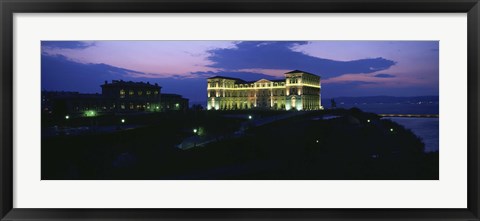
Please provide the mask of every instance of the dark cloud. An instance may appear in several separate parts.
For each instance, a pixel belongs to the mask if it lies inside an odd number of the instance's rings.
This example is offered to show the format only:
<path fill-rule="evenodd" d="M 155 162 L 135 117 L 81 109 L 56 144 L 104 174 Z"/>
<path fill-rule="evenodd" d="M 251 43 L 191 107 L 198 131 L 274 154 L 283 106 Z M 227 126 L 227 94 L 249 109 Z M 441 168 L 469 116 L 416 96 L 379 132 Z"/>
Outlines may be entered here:
<path fill-rule="evenodd" d="M 41 43 L 42 47 L 66 49 L 84 49 L 90 47 L 95 46 L 95 44 L 94 42 L 74 41 L 42 41 Z"/>
<path fill-rule="evenodd" d="M 396 76 L 394 75 L 381 73 L 379 74 L 374 75 L 374 77 L 381 78 L 395 78 Z"/>
<path fill-rule="evenodd" d="M 388 60 L 380 57 L 378 58 L 364 59 L 349 61 L 338 61 L 314 57 L 298 52 L 292 51 L 291 48 L 297 45 L 307 44 L 309 42 L 275 41 L 270 42 L 248 41 L 236 43 L 237 48 L 219 49 L 209 50 L 210 56 L 207 58 L 214 63 L 210 67 L 219 68 L 227 70 L 250 69 L 289 69 L 293 70 L 297 69 L 321 75 L 324 79 L 339 76 L 344 74 L 371 73 L 387 69 L 394 65 L 394 61 Z"/>

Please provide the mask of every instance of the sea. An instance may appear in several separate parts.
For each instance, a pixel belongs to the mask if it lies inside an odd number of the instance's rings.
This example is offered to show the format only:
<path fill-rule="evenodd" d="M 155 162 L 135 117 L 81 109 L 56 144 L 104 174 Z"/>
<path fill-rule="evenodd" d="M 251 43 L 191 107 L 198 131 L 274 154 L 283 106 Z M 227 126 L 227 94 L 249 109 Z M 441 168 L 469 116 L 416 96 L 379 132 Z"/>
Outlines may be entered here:
<path fill-rule="evenodd" d="M 439 114 L 439 107 L 438 102 L 420 102 L 418 103 L 370 103 L 338 104 L 337 107 L 350 109 L 351 108 L 356 107 L 365 112 L 370 112 L 380 114 Z M 384 117 L 401 125 L 410 130 L 422 140 L 425 145 L 425 152 L 434 152 L 439 151 L 439 118 L 423 118 L 401 117 Z"/>

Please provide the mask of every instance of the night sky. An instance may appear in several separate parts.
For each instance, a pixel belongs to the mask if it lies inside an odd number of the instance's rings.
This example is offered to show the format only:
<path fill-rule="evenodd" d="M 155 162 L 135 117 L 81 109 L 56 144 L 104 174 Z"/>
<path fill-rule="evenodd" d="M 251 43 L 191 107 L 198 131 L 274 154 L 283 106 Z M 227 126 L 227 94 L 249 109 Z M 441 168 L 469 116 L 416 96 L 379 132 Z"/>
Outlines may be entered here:
<path fill-rule="evenodd" d="M 190 103 L 206 103 L 206 78 L 218 75 L 240 78 L 245 80 L 274 79 L 284 78 L 283 73 L 297 69 L 313 73 L 322 77 L 322 97 L 327 98 L 343 96 L 419 96 L 430 95 L 439 96 L 439 41 L 305 41 L 299 42 L 287 41 L 117 41 L 42 41 L 41 68 L 42 90 L 69 91 L 76 91 L 84 93 L 100 93 L 103 82 L 112 80 L 141 81 L 160 84 L 163 93 L 176 93 L 190 99 Z"/>

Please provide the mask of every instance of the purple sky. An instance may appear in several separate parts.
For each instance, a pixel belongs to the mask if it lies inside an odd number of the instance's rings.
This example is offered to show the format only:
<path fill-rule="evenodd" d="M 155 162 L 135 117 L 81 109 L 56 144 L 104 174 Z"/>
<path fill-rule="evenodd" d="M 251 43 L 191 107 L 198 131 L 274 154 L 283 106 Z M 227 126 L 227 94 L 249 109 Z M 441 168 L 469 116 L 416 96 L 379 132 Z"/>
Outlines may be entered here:
<path fill-rule="evenodd" d="M 81 41 L 42 41 L 42 90 L 53 90 L 76 91 L 88 93 L 100 92 L 100 85 L 106 80 L 119 79 L 137 81 L 147 81 L 161 84 L 163 93 L 177 93 L 189 98 L 191 102 L 204 102 L 206 98 L 206 78 L 216 75 L 242 78 L 248 80 L 283 78 L 283 73 L 296 69 L 313 73 L 322 77 L 322 97 L 326 98 L 342 96 L 375 96 L 379 95 L 406 96 L 438 95 L 439 79 L 439 41 L 311 41 L 307 42 L 279 41 L 233 41 Z"/>

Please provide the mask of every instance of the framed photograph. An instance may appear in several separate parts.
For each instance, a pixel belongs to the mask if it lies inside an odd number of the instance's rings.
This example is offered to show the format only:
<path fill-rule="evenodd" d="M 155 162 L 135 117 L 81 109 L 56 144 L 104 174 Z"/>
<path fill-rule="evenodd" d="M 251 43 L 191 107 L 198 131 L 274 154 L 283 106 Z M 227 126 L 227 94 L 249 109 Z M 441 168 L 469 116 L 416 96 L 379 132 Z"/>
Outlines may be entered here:
<path fill-rule="evenodd" d="M 311 1 L 272 0 L 252 1 L 100 1 L 0 1 L 2 15 L 1 36 L 1 142 L 1 220 L 81 220 L 124 219 L 192 220 L 279 219 L 290 220 L 329 219 L 479 220 L 478 105 L 479 0 L 453 1 Z"/>

